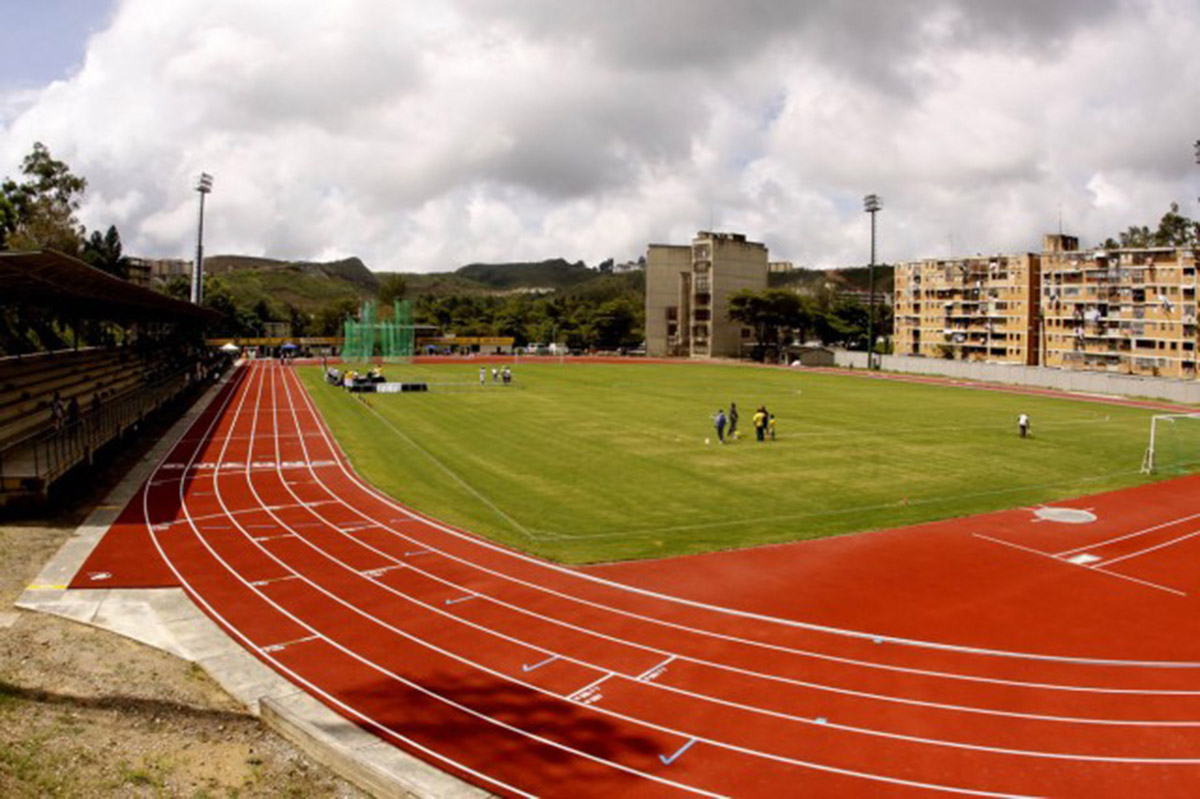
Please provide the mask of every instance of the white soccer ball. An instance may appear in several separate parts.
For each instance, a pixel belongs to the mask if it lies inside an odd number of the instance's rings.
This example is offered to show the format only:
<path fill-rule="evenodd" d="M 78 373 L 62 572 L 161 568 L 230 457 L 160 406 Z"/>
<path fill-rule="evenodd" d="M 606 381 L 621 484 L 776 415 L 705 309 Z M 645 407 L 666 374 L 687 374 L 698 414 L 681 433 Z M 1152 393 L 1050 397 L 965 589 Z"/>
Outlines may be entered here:
<path fill-rule="evenodd" d="M 711 444 L 711 440 L 710 438 L 706 438 L 705 441 L 706 445 L 710 445 Z"/>

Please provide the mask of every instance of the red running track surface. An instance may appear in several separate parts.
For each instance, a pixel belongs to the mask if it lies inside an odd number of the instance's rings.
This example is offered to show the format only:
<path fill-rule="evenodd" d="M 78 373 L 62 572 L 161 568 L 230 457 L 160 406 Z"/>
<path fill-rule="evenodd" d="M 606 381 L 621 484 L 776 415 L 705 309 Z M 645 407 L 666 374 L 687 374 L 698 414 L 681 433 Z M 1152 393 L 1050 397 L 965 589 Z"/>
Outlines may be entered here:
<path fill-rule="evenodd" d="M 355 476 L 291 369 L 261 362 L 239 370 L 215 403 L 177 444 L 75 578 L 74 587 L 176 584 L 250 652 L 344 716 L 392 743 L 489 790 L 506 796 L 993 796 L 1180 797 L 1200 794 L 1200 643 L 1190 634 L 1200 609 L 1200 516 L 1192 478 L 1065 503 L 1092 512 L 1096 522 L 1074 525 L 1042 520 L 1032 508 L 883 532 L 769 548 L 581 570 L 545 563 L 421 516 L 378 493 Z"/>

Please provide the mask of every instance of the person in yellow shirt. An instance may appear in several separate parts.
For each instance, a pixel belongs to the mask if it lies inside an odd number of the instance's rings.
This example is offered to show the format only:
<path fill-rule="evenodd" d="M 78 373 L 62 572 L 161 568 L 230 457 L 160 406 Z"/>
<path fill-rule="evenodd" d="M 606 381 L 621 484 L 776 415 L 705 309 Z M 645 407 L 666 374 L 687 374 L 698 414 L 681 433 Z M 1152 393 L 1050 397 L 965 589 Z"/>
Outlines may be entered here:
<path fill-rule="evenodd" d="M 769 439 L 773 441 L 776 440 L 776 418 L 774 414 L 769 414 L 767 423 Z"/>
<path fill-rule="evenodd" d="M 753 424 L 756 435 L 756 440 L 760 442 L 764 441 L 767 423 L 767 413 L 764 407 L 760 407 L 755 413 L 753 417 Z"/>

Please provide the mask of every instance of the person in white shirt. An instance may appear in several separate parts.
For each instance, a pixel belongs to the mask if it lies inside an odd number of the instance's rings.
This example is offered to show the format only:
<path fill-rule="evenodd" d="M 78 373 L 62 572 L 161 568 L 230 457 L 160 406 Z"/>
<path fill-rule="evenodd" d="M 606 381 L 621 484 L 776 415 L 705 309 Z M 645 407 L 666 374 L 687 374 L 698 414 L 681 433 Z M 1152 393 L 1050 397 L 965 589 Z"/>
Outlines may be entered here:
<path fill-rule="evenodd" d="M 1030 424 L 1029 416 L 1022 412 L 1019 416 L 1018 421 L 1019 433 L 1021 438 L 1026 438 L 1028 435 Z"/>

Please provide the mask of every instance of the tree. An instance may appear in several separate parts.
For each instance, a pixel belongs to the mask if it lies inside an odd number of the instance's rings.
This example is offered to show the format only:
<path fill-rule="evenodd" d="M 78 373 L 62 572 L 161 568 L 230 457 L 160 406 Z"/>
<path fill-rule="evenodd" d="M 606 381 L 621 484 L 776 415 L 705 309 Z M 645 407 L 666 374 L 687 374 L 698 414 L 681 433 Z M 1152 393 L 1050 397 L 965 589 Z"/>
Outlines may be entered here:
<path fill-rule="evenodd" d="M 115 226 L 110 226 L 106 233 L 102 235 L 99 231 L 94 231 L 83 246 L 82 259 L 91 265 L 117 277 L 124 279 L 128 279 L 128 259 L 123 256 L 120 236 Z"/>
<path fill-rule="evenodd" d="M 18 219 L 17 208 L 8 196 L 6 183 L 0 193 L 0 250 L 7 249 L 7 237 L 15 231 Z"/>
<path fill-rule="evenodd" d="M 15 213 L 15 223 L 11 223 L 6 238 L 6 246 L 16 249 L 53 249 L 72 255 L 78 255 L 82 246 L 84 231 L 75 216 L 87 184 L 86 179 L 72 174 L 67 164 L 53 158 L 45 145 L 38 141 L 22 162 L 22 170 L 25 180 L 19 184 L 7 178 L 1 189 L 7 203 Z"/>
<path fill-rule="evenodd" d="M 735 293 L 729 297 L 729 319 L 754 328 L 756 341 L 752 356 L 757 360 L 762 360 L 768 350 L 779 351 L 798 332 L 803 339 L 812 323 L 811 303 L 792 291 L 777 289 L 769 289 L 759 292 L 744 290 Z"/>
<path fill-rule="evenodd" d="M 346 298 L 329 303 L 316 313 L 311 332 L 323 336 L 342 336 L 344 320 L 357 312 L 359 305 L 357 300 Z"/>
<path fill-rule="evenodd" d="M 389 273 L 381 280 L 378 296 L 380 306 L 392 306 L 395 301 L 404 299 L 407 291 L 407 283 L 402 275 L 395 273 Z"/>
<path fill-rule="evenodd" d="M 1179 213 L 1179 204 L 1173 203 L 1160 220 L 1157 229 L 1152 231 L 1148 226 L 1131 226 L 1125 231 L 1120 233 L 1116 240 L 1109 238 L 1105 241 L 1104 246 L 1111 249 L 1121 248 L 1190 247 L 1200 244 L 1200 224 Z"/>

